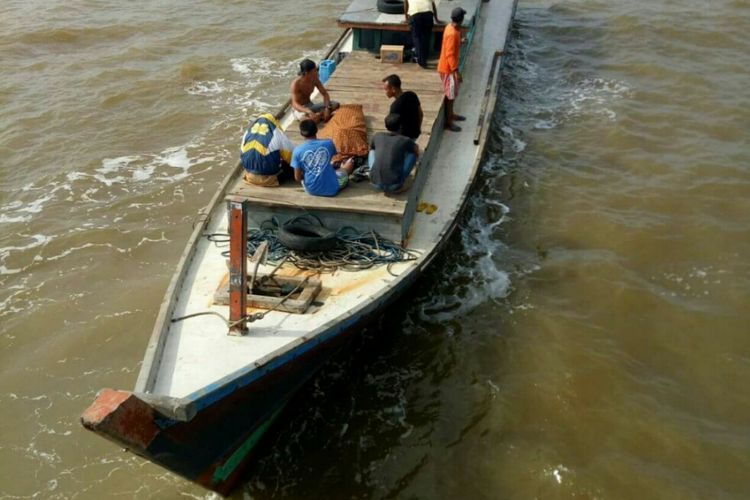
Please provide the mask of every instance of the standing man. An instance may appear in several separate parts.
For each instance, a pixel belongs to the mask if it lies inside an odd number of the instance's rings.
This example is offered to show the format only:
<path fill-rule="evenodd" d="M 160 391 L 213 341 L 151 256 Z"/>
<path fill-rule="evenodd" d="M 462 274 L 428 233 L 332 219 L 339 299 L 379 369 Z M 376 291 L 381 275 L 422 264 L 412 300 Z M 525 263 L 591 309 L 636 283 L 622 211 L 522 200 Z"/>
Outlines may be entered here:
<path fill-rule="evenodd" d="M 333 141 L 329 139 L 317 139 L 317 133 L 318 129 L 316 123 L 312 120 L 303 120 L 299 126 L 300 134 L 305 138 L 305 142 L 295 148 L 292 155 L 291 166 L 294 170 L 295 181 L 301 182 L 306 192 L 311 195 L 333 197 L 348 184 L 348 178 L 353 170 L 353 163 L 352 158 L 343 163 L 339 169 L 335 169 L 331 162 L 337 152 Z"/>
<path fill-rule="evenodd" d="M 462 77 L 459 71 L 459 63 L 461 40 L 461 27 L 466 11 L 460 7 L 455 7 L 451 13 L 451 24 L 447 25 L 444 31 L 438 69 L 443 84 L 445 111 L 445 128 L 455 132 L 461 131 L 461 127 L 455 124 L 454 121 L 464 121 L 465 117 L 453 113 L 454 101 L 458 94 L 459 85 L 462 81 Z"/>
<path fill-rule="evenodd" d="M 328 120 L 332 112 L 339 107 L 339 103 L 335 101 L 331 101 L 328 93 L 318 76 L 318 70 L 316 65 L 311 59 L 304 59 L 300 64 L 299 76 L 292 81 L 291 88 L 291 105 L 293 109 L 293 115 L 299 121 L 307 119 L 311 119 L 317 123 L 323 120 Z M 316 87 L 323 98 L 323 103 L 313 103 L 310 98 Z"/>
<path fill-rule="evenodd" d="M 401 133 L 407 137 L 416 140 L 421 133 L 421 126 L 423 119 L 423 113 L 419 99 L 415 93 L 411 91 L 403 91 L 401 88 L 401 80 L 398 75 L 392 74 L 383 79 L 383 88 L 387 97 L 391 98 L 395 98 L 390 107 L 389 113 L 399 115 L 400 119 Z"/>
<path fill-rule="evenodd" d="M 437 17 L 437 10 L 434 0 L 404 0 L 404 9 L 406 22 L 410 25 L 417 62 L 421 68 L 426 68 L 427 61 L 430 49 L 430 40 L 434 22 L 440 22 Z"/>

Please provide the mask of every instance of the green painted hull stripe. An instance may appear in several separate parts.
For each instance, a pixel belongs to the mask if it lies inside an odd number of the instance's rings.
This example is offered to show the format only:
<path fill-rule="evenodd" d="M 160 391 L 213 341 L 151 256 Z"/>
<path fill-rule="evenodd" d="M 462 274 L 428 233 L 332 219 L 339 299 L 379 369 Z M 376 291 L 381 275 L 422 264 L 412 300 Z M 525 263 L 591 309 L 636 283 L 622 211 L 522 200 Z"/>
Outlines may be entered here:
<path fill-rule="evenodd" d="M 213 475 L 213 483 L 225 482 L 233 472 L 238 467 L 264 434 L 279 414 L 285 405 L 281 405 L 272 415 L 251 434 L 248 438 L 228 459 L 225 463 L 216 469 Z"/>

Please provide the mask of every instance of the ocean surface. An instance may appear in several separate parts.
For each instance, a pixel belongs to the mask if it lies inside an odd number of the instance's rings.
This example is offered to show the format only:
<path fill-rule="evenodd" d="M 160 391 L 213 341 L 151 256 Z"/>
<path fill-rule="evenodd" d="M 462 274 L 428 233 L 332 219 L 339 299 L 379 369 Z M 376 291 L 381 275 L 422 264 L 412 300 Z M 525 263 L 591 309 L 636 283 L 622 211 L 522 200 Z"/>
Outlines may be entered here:
<path fill-rule="evenodd" d="M 745 0 L 520 1 L 504 70 L 504 78 L 479 188 L 444 256 L 405 298 L 325 369 L 292 405 L 234 498 L 750 499 L 750 4 Z M 101 387 L 132 389 L 161 299 L 198 212 L 236 161 L 242 129 L 251 115 L 282 105 L 299 58 L 320 58 L 339 33 L 334 21 L 349 0 L 216 0 L 143 2 L 3 0 L 0 4 L 0 498 L 211 498 L 215 496 L 81 429 L 77 418 Z"/>

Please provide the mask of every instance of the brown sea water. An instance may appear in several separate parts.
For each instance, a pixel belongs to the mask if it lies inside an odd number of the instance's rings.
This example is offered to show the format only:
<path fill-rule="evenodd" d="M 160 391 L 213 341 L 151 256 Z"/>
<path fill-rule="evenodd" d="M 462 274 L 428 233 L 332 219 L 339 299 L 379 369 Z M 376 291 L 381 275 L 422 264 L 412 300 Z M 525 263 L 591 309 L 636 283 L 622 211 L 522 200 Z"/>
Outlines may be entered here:
<path fill-rule="evenodd" d="M 750 150 L 750 4 L 742 1 L 520 2 L 481 183 L 446 253 L 400 304 L 327 367 L 293 404 L 235 496 L 262 498 L 750 498 Z M 319 58 L 340 32 L 333 21 L 349 2 L 312 0 L 167 2 L 0 2 L 0 498 L 204 498 L 212 495 L 80 429 L 77 418 L 101 387 L 132 388 L 161 298 L 197 214 L 235 161 L 243 125 L 252 114 L 283 104 L 296 61 L 305 56 Z"/>

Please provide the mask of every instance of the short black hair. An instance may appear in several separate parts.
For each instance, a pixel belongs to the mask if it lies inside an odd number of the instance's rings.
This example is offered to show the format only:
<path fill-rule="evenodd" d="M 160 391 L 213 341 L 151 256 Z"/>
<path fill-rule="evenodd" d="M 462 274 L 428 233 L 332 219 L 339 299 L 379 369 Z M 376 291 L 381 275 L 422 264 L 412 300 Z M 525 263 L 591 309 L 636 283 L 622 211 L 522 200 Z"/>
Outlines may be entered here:
<path fill-rule="evenodd" d="M 313 120 L 307 119 L 300 122 L 299 127 L 300 133 L 303 137 L 308 138 L 316 136 L 317 132 L 318 132 L 318 128 L 316 124 Z"/>
<path fill-rule="evenodd" d="M 314 70 L 318 66 L 316 66 L 315 62 L 309 59 L 305 59 L 300 62 L 300 66 L 299 75 L 303 75 L 310 71 Z"/>
<path fill-rule="evenodd" d="M 397 113 L 389 113 L 385 118 L 384 123 L 385 121 L 385 126 L 388 131 L 394 132 L 398 132 L 401 127 L 401 115 Z"/>
<path fill-rule="evenodd" d="M 454 22 L 462 22 L 466 13 L 464 9 L 460 7 L 455 7 L 451 12 L 451 20 Z"/>
<path fill-rule="evenodd" d="M 401 86 L 401 80 L 399 76 L 395 74 L 391 74 L 383 79 L 382 82 L 386 82 L 392 87 L 396 88 L 400 88 Z"/>

